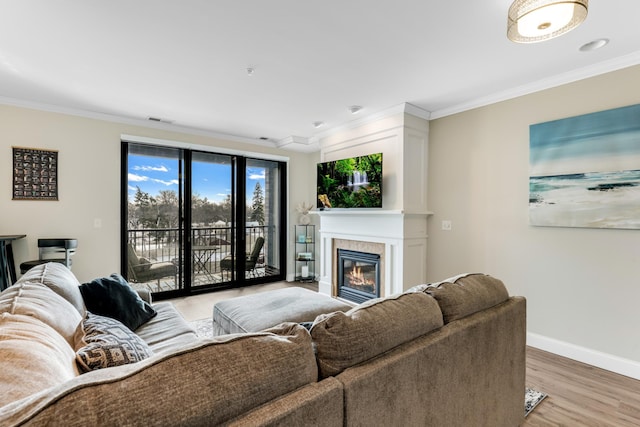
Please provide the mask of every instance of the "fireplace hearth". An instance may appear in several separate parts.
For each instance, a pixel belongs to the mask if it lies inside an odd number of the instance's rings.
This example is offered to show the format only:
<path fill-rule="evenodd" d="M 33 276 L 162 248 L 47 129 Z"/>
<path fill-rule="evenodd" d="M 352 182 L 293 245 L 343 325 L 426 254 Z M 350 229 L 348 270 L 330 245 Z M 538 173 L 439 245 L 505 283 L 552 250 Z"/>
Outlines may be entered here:
<path fill-rule="evenodd" d="M 380 296 L 380 255 L 356 251 L 342 249 L 338 249 L 338 296 L 353 302 L 360 303 Z"/>

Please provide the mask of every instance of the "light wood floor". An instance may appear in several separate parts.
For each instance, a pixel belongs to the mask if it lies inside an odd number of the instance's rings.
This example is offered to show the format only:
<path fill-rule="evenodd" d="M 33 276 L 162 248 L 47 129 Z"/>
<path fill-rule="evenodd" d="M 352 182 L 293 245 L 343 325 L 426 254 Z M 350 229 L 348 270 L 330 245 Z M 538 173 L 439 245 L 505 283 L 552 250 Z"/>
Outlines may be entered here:
<path fill-rule="evenodd" d="M 530 347 L 527 347 L 527 386 L 548 394 L 548 396 L 526 419 L 523 427 L 553 426 L 580 427 L 604 426 L 617 427 L 640 427 L 640 381 L 636 380 Z M 169 300 L 174 303 L 186 320 L 190 321 L 212 317 L 212 306 L 217 302 L 228 298 L 292 286 L 299 286 L 301 283 L 278 282 L 273 284 L 261 285 Z M 302 286 L 317 291 L 317 284 L 306 284 Z"/>
<path fill-rule="evenodd" d="M 640 381 L 597 368 L 540 350 L 527 347 L 527 386 L 546 393 L 550 395 L 527 417 L 523 426 L 529 427 L 538 426 L 609 426 L 613 427 L 640 426 Z"/>

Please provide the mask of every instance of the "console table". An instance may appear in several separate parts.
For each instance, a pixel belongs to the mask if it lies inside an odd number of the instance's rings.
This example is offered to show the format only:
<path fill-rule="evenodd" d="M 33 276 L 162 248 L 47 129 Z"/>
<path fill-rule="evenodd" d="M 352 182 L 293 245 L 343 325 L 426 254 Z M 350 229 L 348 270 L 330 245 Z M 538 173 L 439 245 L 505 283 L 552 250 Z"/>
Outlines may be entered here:
<path fill-rule="evenodd" d="M 26 235 L 0 235 L 0 291 L 1 291 L 12 285 L 16 280 L 16 273 L 12 247 L 12 241 L 26 237 Z"/>

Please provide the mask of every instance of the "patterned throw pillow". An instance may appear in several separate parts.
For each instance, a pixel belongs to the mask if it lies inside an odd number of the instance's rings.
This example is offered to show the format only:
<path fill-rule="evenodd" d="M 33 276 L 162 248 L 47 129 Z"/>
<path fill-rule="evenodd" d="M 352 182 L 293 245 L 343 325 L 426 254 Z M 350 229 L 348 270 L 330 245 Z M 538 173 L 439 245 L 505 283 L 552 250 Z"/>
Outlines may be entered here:
<path fill-rule="evenodd" d="M 127 327 L 120 322 L 112 318 L 101 316 L 87 312 L 76 333 L 76 363 L 79 369 L 83 373 L 98 369 L 134 363 L 150 357 L 153 353 L 147 344 Z"/>

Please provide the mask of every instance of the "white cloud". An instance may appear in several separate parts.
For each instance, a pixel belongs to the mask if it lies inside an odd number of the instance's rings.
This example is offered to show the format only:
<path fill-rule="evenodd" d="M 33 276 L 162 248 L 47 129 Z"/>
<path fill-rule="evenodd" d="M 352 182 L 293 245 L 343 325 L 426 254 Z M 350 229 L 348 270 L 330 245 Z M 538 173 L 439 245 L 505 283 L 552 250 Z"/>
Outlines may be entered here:
<path fill-rule="evenodd" d="M 176 185 L 180 182 L 177 180 L 173 180 L 167 181 L 156 179 L 152 179 L 154 182 L 162 184 L 166 186 Z"/>
<path fill-rule="evenodd" d="M 139 182 L 148 181 L 149 179 L 149 177 L 130 173 L 128 175 L 128 181 L 131 182 Z"/>
<path fill-rule="evenodd" d="M 139 171 L 150 171 L 162 172 L 166 172 L 170 171 L 163 165 L 159 166 L 134 166 L 133 169 Z"/>
<path fill-rule="evenodd" d="M 251 180 L 264 180 L 265 178 L 265 171 L 263 170 L 256 173 L 251 173 L 248 178 Z"/>

